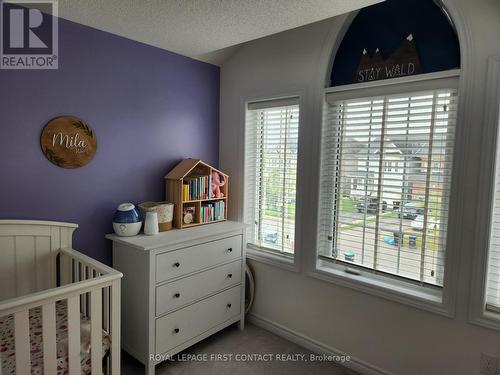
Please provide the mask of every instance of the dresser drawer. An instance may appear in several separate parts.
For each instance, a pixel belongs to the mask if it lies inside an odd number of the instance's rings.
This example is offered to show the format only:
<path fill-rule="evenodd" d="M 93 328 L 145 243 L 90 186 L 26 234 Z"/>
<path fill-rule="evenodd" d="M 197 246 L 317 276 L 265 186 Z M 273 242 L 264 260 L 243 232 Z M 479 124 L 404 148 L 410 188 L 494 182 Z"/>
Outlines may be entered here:
<path fill-rule="evenodd" d="M 160 286 L 156 288 L 156 314 L 157 316 L 182 306 L 216 292 L 234 285 L 241 284 L 241 271 L 242 263 L 240 259 L 229 264 L 223 265 L 213 269 L 201 272 L 191 276 Z"/>
<path fill-rule="evenodd" d="M 243 238 L 239 235 L 215 241 L 209 242 L 170 252 L 157 255 L 156 260 L 156 281 L 161 282 L 210 267 L 226 261 L 241 258 L 242 254 L 241 242 Z"/>
<path fill-rule="evenodd" d="M 160 318 L 156 319 L 156 353 L 164 353 L 191 339 L 216 326 L 240 314 L 240 308 L 241 286 L 237 286 L 228 290 Z"/>

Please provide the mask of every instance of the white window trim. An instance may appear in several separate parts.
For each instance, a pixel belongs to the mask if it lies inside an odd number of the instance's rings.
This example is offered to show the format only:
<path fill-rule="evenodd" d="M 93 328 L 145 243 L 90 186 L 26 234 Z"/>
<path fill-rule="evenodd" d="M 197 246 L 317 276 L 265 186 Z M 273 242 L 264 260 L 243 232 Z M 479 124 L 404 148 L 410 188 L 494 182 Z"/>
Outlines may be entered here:
<path fill-rule="evenodd" d="M 280 253 L 274 250 L 268 249 L 251 244 L 247 243 L 246 252 L 247 258 L 263 263 L 281 268 L 287 270 L 295 272 L 299 272 L 299 270 L 296 253 L 294 258 L 293 254 L 288 255 L 284 253 Z"/>
<path fill-rule="evenodd" d="M 485 310 L 485 292 L 488 267 L 489 243 L 492 207 L 492 202 L 495 188 L 494 184 L 495 178 L 495 172 L 494 168 L 497 151 L 497 145 L 500 141 L 500 133 L 498 129 L 500 122 L 500 55 L 488 58 L 487 83 L 485 97 L 484 119 L 483 124 L 481 166 L 478 187 L 478 200 L 476 216 L 475 240 L 473 266 L 473 271 L 470 296 L 469 317 L 469 322 L 485 327 L 500 331 L 500 314 L 495 314 Z"/>
<path fill-rule="evenodd" d="M 429 311 L 448 317 L 454 317 L 442 292 L 436 288 L 425 288 L 407 281 L 401 281 L 390 276 L 380 275 L 369 272 L 363 272 L 359 275 L 348 274 L 345 270 L 349 268 L 345 265 L 341 265 L 334 267 L 327 265 L 325 261 L 318 261 L 315 271 L 309 273 L 310 276 L 326 281 L 330 282 L 393 301 L 398 302 Z"/>
<path fill-rule="evenodd" d="M 459 254 L 451 249 L 459 245 L 452 238 L 454 230 L 449 230 L 447 236 L 447 248 L 445 260 L 446 266 L 444 284 L 443 288 L 437 288 L 418 285 L 409 281 L 400 281 L 393 277 L 370 272 L 360 272 L 360 274 L 352 274 L 345 271 L 347 267 L 344 263 L 328 264 L 318 259 L 319 248 L 315 248 L 316 258 L 308 275 L 318 279 L 347 287 L 363 292 L 448 317 L 452 318 L 455 314 L 456 279 L 458 274 L 459 262 Z M 453 82 L 456 88 L 458 80 L 458 117 L 456 126 L 458 139 L 460 136 L 459 131 L 465 122 L 460 118 L 464 100 L 463 96 L 464 88 L 463 81 L 460 77 L 460 68 L 448 71 L 397 78 L 383 81 L 379 81 L 328 88 L 324 90 L 324 104 L 328 94 L 340 93 L 344 99 L 350 95 L 361 97 L 394 93 L 415 91 L 445 87 Z M 459 163 L 458 159 L 454 158 L 451 188 L 450 209 L 455 208 L 457 200 L 456 182 L 459 178 L 457 171 Z M 449 218 L 448 228 L 452 229 L 457 227 L 453 219 Z M 459 147 L 455 147 L 454 156 L 459 152 Z M 319 186 L 322 184 L 318 183 L 318 197 L 320 196 Z M 461 140 L 455 139 L 455 145 Z M 319 244 L 318 236 L 315 244 Z M 321 202 L 318 198 L 318 208 Z M 319 216 L 316 221 L 319 225 Z"/>
<path fill-rule="evenodd" d="M 302 225 L 301 221 L 303 204 L 300 198 L 303 188 L 300 183 L 297 183 L 296 192 L 295 249 L 293 254 L 281 253 L 278 251 L 255 245 L 247 242 L 246 247 L 246 254 L 249 259 L 290 271 L 295 272 L 300 272 L 301 247 L 301 229 Z M 297 181 L 301 181 L 303 158 L 300 156 L 303 154 L 304 144 L 302 141 L 304 129 L 303 123 L 304 115 L 304 90 L 300 89 L 286 92 L 269 92 L 243 96 L 240 100 L 240 117 L 243 124 L 243 150 L 241 151 L 243 155 L 241 168 L 242 174 L 242 187 L 246 186 L 245 160 L 246 150 L 246 113 L 249 103 L 270 101 L 288 98 L 298 98 L 299 112 L 299 130 L 297 164 Z M 245 216 L 244 209 L 244 200 L 247 193 L 244 191 L 240 200 L 241 214 L 242 220 Z"/>

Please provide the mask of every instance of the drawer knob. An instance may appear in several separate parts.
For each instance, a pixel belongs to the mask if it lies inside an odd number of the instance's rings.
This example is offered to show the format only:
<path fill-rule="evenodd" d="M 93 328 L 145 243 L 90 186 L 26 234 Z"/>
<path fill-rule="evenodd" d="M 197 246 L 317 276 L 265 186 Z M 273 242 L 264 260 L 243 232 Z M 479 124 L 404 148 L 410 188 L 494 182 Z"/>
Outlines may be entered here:
<path fill-rule="evenodd" d="M 175 328 L 174 331 L 175 334 L 179 333 L 180 329 L 179 328 Z"/>
<path fill-rule="evenodd" d="M 179 298 L 180 296 L 180 292 L 179 294 L 178 292 L 174 294 L 175 299 L 176 298 Z"/>
<path fill-rule="evenodd" d="M 227 251 L 229 253 L 230 253 L 234 250 L 232 248 L 228 248 Z"/>
<path fill-rule="evenodd" d="M 179 266 L 180 268 L 180 263 L 179 262 L 175 262 L 174 265 L 174 267 L 178 268 Z"/>
<path fill-rule="evenodd" d="M 226 276 L 229 278 L 232 278 L 233 274 L 232 276 L 232 273 L 230 273 Z"/>
<path fill-rule="evenodd" d="M 232 304 L 230 303 L 228 303 L 227 306 L 227 308 L 231 308 Z"/>

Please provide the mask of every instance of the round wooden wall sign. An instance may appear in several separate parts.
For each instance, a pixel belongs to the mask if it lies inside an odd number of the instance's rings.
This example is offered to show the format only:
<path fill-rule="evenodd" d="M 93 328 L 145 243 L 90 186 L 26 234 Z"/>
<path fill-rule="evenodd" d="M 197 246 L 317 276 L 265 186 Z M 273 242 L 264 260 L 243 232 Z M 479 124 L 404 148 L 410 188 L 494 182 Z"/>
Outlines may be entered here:
<path fill-rule="evenodd" d="M 96 153 L 97 146 L 97 142 L 95 134 L 92 128 L 82 120 L 76 117 L 70 116 L 61 116 L 53 119 L 46 124 L 42 131 L 40 142 L 43 153 L 50 162 L 60 167 L 69 169 L 78 168 L 83 166 L 90 162 Z"/>

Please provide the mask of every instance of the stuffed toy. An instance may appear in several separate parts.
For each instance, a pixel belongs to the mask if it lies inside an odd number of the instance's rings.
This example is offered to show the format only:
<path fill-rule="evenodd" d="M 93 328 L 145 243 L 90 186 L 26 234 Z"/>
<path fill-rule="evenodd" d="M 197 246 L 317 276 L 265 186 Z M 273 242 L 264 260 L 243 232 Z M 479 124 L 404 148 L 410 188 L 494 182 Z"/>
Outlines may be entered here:
<path fill-rule="evenodd" d="M 212 197 L 219 198 L 224 197 L 224 195 L 221 191 L 220 188 L 226 184 L 226 182 L 223 176 L 214 170 L 212 173 L 212 184 L 211 182 L 212 188 Z"/>

